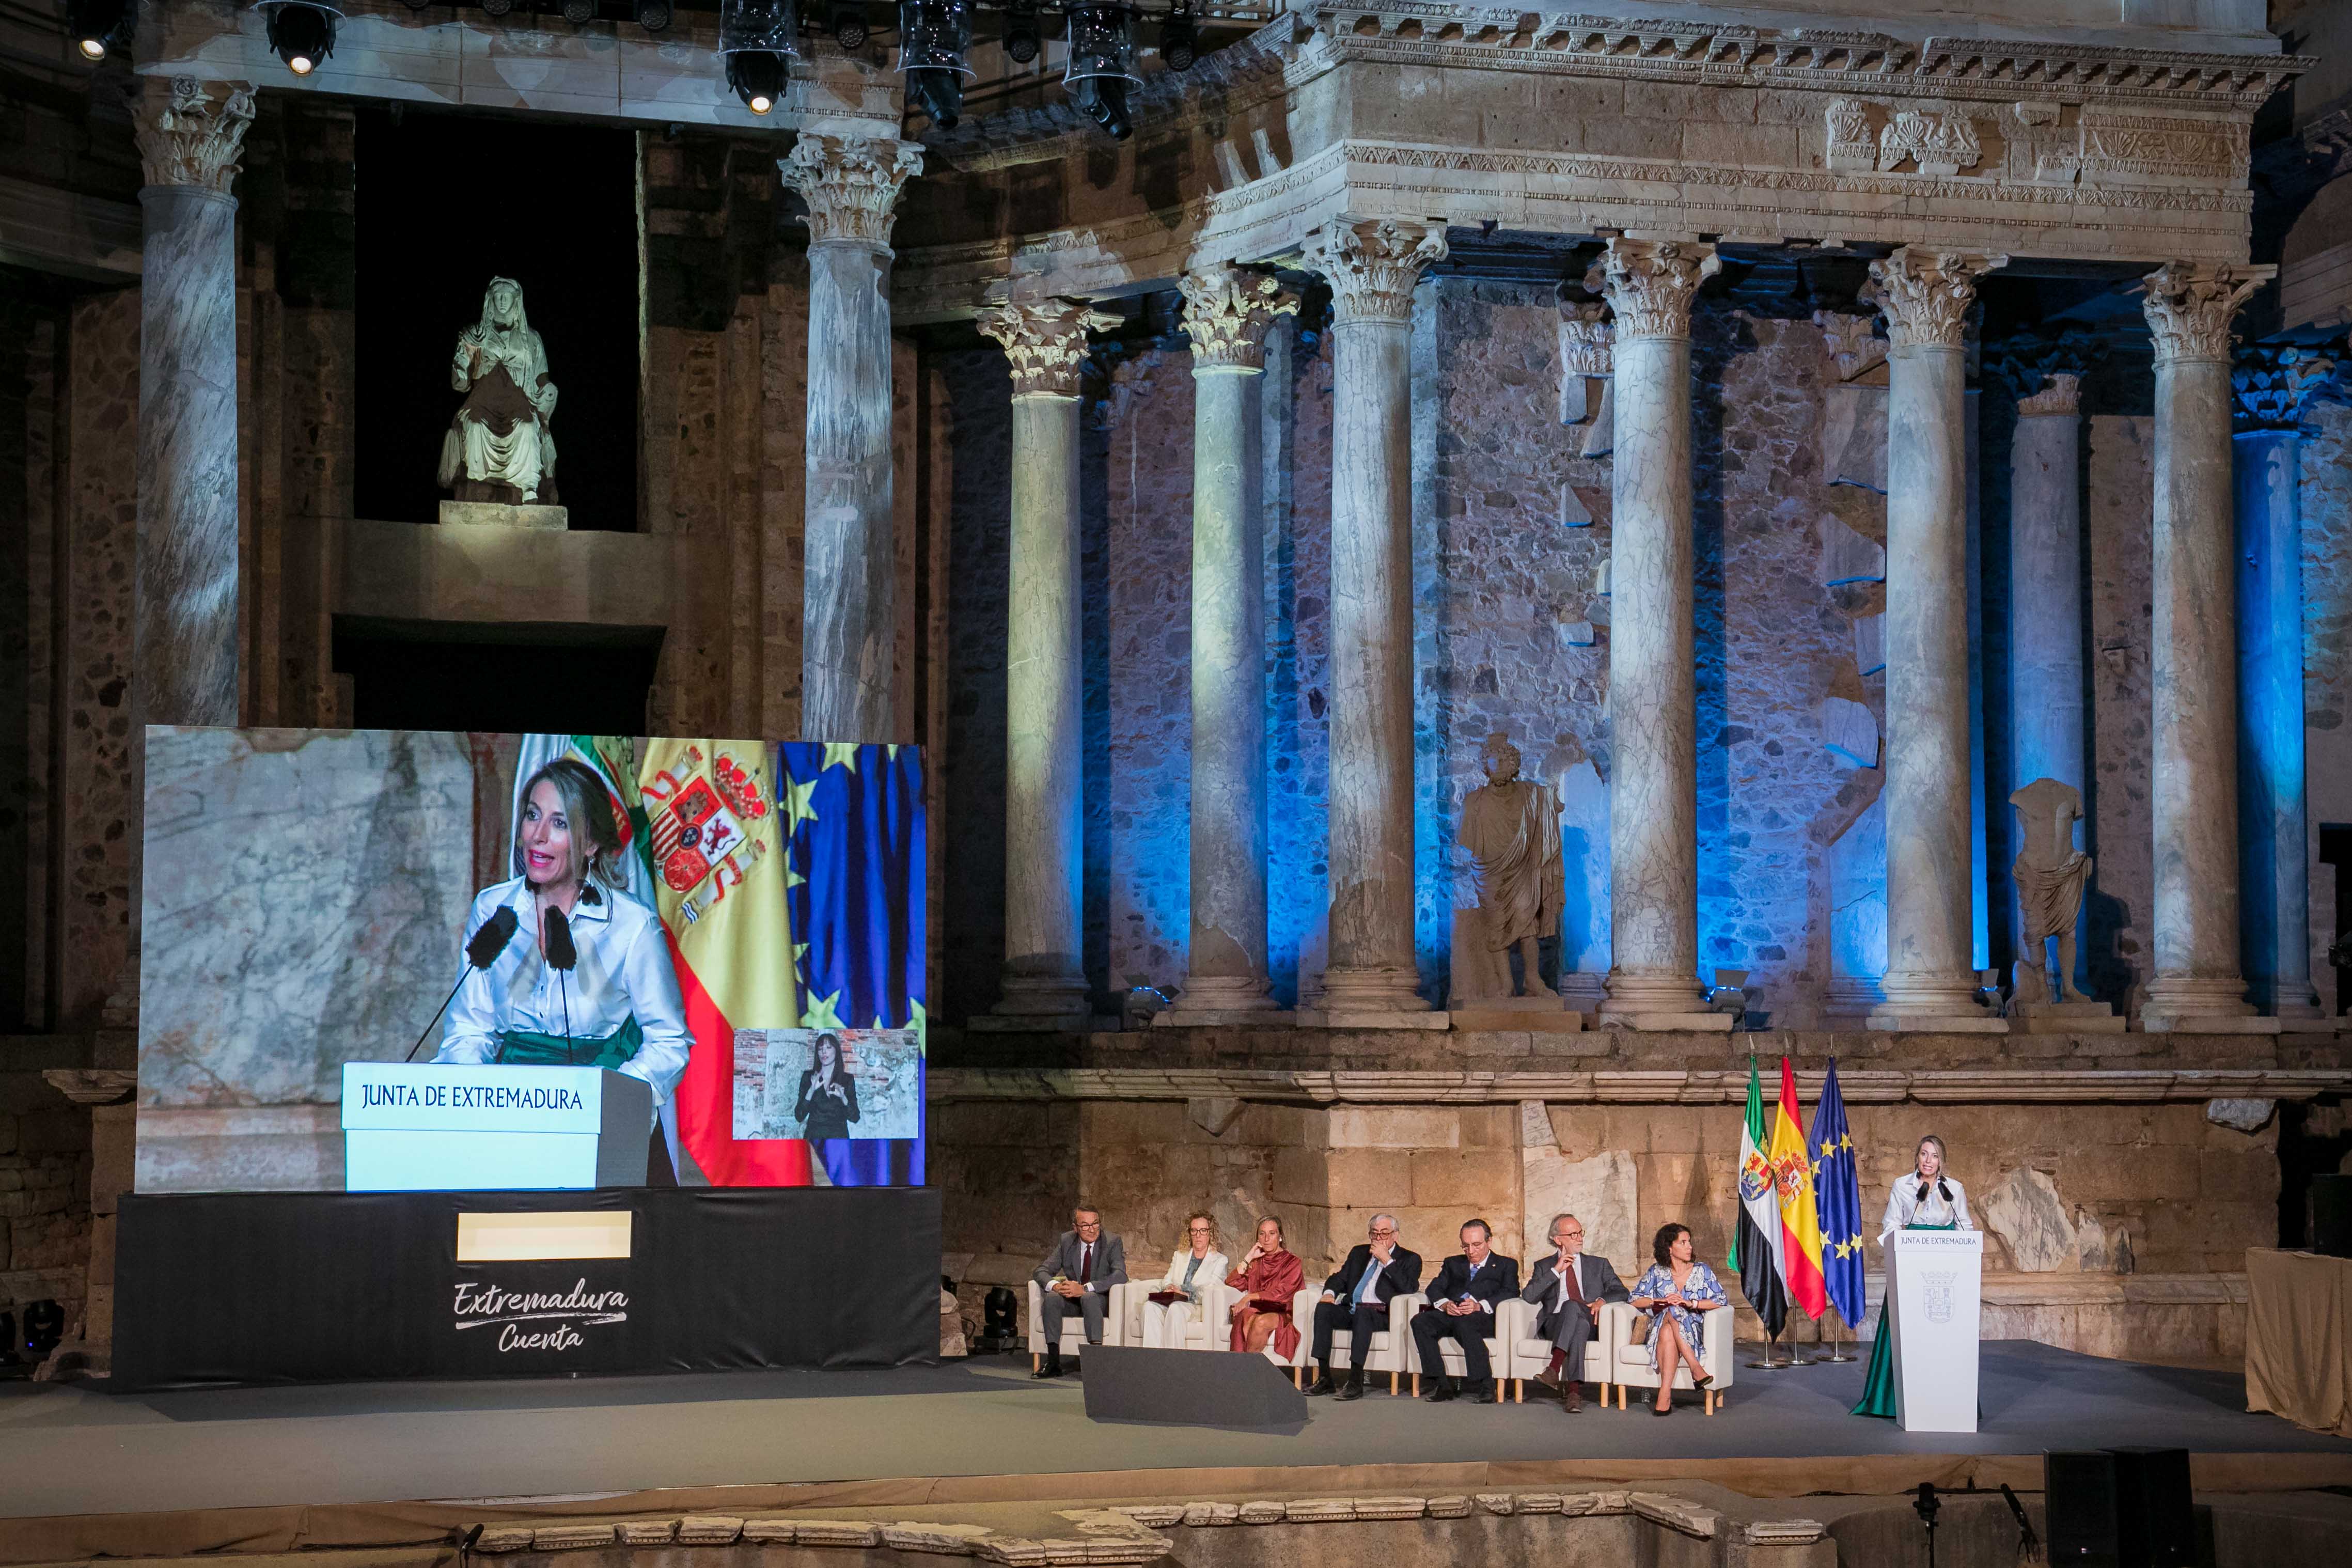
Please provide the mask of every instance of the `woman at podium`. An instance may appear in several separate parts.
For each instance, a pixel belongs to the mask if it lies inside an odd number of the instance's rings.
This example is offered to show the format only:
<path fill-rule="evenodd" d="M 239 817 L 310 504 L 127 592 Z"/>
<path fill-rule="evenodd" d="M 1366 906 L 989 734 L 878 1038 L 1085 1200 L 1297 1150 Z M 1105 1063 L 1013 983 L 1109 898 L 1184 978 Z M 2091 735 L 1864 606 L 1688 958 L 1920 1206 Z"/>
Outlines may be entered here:
<path fill-rule="evenodd" d="M 649 1084 L 656 1109 L 666 1102 L 686 1065 L 691 1042 L 666 936 L 654 910 L 621 890 L 621 840 L 604 783 L 583 763 L 563 757 L 539 770 L 526 784 L 513 838 L 513 878 L 477 894 L 464 929 L 468 943 L 502 908 L 513 911 L 515 934 L 485 967 L 465 964 L 436 1062 L 595 1067 L 614 1069 Z"/>
<path fill-rule="evenodd" d="M 1945 1173 L 1946 1150 L 1941 1138 L 1929 1133 L 1919 1141 L 1915 1154 L 1915 1171 L 1895 1182 L 1885 1207 L 1879 1239 L 1883 1249 L 1886 1237 L 1897 1230 L 1974 1230 L 1961 1183 Z M 1887 1307 L 1884 1306 L 1867 1368 L 1864 1395 L 1853 1413 L 1893 1419 L 1896 1414 L 1892 1335 L 1887 1328 Z"/>

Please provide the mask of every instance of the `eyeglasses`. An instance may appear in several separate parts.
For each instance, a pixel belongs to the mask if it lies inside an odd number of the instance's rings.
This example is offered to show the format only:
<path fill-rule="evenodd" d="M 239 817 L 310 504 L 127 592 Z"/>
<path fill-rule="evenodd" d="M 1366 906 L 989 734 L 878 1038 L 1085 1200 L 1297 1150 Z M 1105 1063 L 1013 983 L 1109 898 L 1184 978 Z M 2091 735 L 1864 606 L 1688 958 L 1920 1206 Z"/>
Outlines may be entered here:
<path fill-rule="evenodd" d="M 1394 1237 L 1397 1233 L 1394 1227 L 1372 1227 L 1370 1231 L 1370 1235 L 1376 1237 Z"/>
<path fill-rule="evenodd" d="M 1081 1231 L 1094 1231 L 1101 1229 L 1101 1223 L 1098 1219 L 1094 1221 L 1083 1221 L 1077 1222 L 1076 1228 Z"/>
<path fill-rule="evenodd" d="M 1213 1234 L 1213 1227 L 1206 1226 L 1194 1226 L 1188 1228 L 1192 1235 L 1206 1235 Z"/>

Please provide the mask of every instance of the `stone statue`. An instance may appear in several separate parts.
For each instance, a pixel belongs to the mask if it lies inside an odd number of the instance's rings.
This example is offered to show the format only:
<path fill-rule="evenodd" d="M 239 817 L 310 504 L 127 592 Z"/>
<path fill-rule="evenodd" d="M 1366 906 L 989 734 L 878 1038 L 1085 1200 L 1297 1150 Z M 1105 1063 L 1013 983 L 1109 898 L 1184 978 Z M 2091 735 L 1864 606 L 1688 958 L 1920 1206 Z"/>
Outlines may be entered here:
<path fill-rule="evenodd" d="M 1515 948 L 1522 959 L 1524 985 L 1516 994 L 1556 1001 L 1558 994 L 1541 982 L 1538 940 L 1558 935 L 1564 889 L 1559 798 L 1549 785 L 1519 778 L 1520 754 L 1499 731 L 1481 752 L 1489 783 L 1470 792 L 1465 801 L 1458 842 L 1473 861 L 1477 906 L 1474 911 L 1457 911 L 1454 994 L 1466 998 L 1514 995 L 1508 955 Z"/>
<path fill-rule="evenodd" d="M 445 439 L 438 479 L 461 501 L 552 505 L 558 500 L 554 482 L 555 447 L 549 429 L 558 391 L 550 379 L 542 339 L 527 325 L 521 286 L 510 278 L 494 278 L 487 287 L 480 321 L 460 333 L 452 365 L 452 388 L 467 394 Z"/>
<path fill-rule="evenodd" d="M 2021 942 L 2013 970 L 2015 1005 L 2048 1002 L 2046 941 L 2056 940 L 2061 1002 L 2090 1003 L 2075 985 L 2076 925 L 2094 859 L 2074 847 L 2074 825 L 2082 816 L 2080 794 L 2074 787 L 2043 776 L 2020 788 L 2008 798 L 2020 814 L 2021 847 L 2011 867 L 2021 910 Z"/>

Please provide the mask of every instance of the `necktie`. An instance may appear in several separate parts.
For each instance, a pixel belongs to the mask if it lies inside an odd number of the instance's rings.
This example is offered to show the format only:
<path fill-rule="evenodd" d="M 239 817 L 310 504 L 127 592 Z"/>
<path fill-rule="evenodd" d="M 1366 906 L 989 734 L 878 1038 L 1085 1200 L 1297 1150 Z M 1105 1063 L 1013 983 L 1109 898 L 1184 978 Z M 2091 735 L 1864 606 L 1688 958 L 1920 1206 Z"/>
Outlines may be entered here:
<path fill-rule="evenodd" d="M 1581 1292 L 1580 1280 L 1580 1264 L 1578 1258 L 1571 1258 L 1562 1276 L 1569 1299 L 1581 1305 L 1586 1300 Z"/>
<path fill-rule="evenodd" d="M 1082 1252 L 1080 1274 L 1080 1282 L 1085 1282 L 1090 1279 L 1091 1268 L 1092 1242 L 1082 1244 Z"/>

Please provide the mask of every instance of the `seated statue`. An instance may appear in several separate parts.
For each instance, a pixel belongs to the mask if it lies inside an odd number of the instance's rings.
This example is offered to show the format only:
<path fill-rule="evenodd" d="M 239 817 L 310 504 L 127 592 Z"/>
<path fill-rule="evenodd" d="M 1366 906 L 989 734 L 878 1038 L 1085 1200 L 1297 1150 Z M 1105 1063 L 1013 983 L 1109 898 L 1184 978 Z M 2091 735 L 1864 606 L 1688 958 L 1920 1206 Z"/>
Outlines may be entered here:
<path fill-rule="evenodd" d="M 486 291 L 481 320 L 461 333 L 453 360 L 452 386 L 467 395 L 446 437 L 437 479 L 461 501 L 555 505 L 558 500 L 554 481 L 555 448 L 550 427 L 558 391 L 550 379 L 542 339 L 528 326 L 520 284 L 510 279 L 494 277 Z"/>

